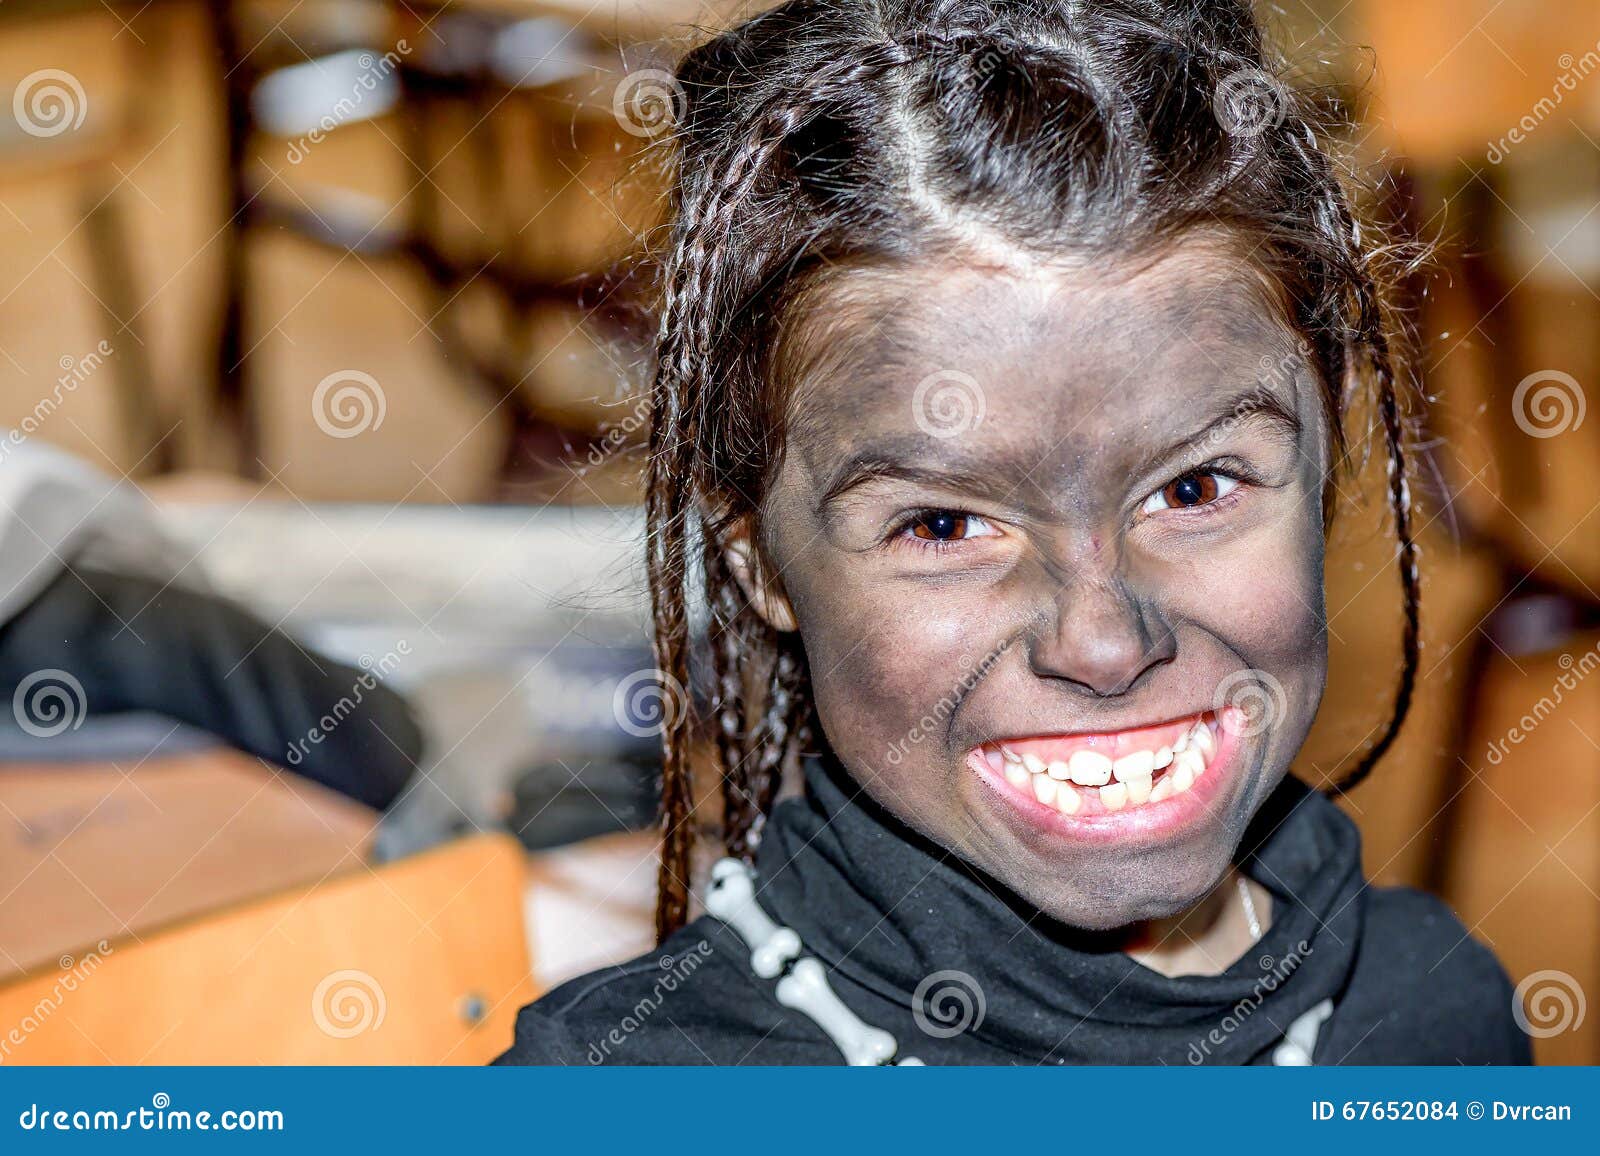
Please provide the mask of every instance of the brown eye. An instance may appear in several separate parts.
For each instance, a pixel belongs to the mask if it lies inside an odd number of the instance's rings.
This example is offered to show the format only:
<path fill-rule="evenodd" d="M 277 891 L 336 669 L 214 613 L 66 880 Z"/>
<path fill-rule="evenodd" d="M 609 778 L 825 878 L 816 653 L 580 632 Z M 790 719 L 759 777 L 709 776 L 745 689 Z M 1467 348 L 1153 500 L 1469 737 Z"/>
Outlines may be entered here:
<path fill-rule="evenodd" d="M 960 513 L 949 511 L 931 511 L 918 517 L 909 527 L 912 535 L 923 540 L 936 541 L 948 541 L 961 539 L 967 536 L 969 517 Z"/>
<path fill-rule="evenodd" d="M 1178 507 L 1199 505 L 1215 500 L 1219 495 L 1219 489 L 1215 475 L 1207 474 L 1194 474 L 1177 479 L 1163 488 L 1163 495 L 1169 506 Z"/>
<path fill-rule="evenodd" d="M 902 523 L 895 536 L 899 538 L 913 538 L 930 544 L 946 544 L 978 538 L 999 536 L 999 532 L 988 520 L 980 516 L 956 510 L 927 510 L 915 514 Z"/>
<path fill-rule="evenodd" d="M 1199 471 L 1178 477 L 1150 495 L 1143 507 L 1144 513 L 1155 513 L 1165 510 L 1197 507 L 1211 503 L 1233 491 L 1238 485 L 1238 479 L 1213 471 Z"/>

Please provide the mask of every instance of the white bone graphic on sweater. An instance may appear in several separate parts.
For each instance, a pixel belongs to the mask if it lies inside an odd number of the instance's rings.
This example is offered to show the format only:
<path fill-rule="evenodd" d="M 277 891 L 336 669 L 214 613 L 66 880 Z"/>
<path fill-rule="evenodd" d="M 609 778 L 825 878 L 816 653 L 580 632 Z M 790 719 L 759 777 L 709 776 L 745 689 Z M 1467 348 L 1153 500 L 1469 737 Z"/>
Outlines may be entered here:
<path fill-rule="evenodd" d="M 777 977 L 788 963 L 799 956 L 802 944 L 797 933 L 772 921 L 755 899 L 753 878 L 749 868 L 736 859 L 725 858 L 714 865 L 705 902 L 707 912 L 731 926 L 751 950 L 751 966 L 756 975 L 767 980 Z"/>
<path fill-rule="evenodd" d="M 789 973 L 779 980 L 774 993 L 780 1004 L 812 1018 L 841 1052 L 849 1066 L 885 1065 L 891 1062 L 899 1046 L 891 1033 L 865 1024 L 832 991 L 821 963 L 813 958 L 799 959 L 802 943 L 793 929 L 777 926 L 756 901 L 753 871 L 739 860 L 727 858 L 714 865 L 705 902 L 707 912 L 731 926 L 751 950 L 751 967 L 760 978 L 777 978 L 791 962 Z M 924 1066 L 918 1058 L 906 1057 L 895 1066 Z"/>
<path fill-rule="evenodd" d="M 884 1064 L 891 1060 L 898 1047 L 893 1034 L 864 1023 L 832 991 L 821 963 L 810 956 L 796 962 L 788 975 L 778 982 L 775 993 L 779 1004 L 802 1012 L 815 1021 L 837 1046 L 849 1066 L 867 1066 Z"/>
<path fill-rule="evenodd" d="M 1323 1024 L 1332 1014 L 1333 1004 L 1330 999 L 1324 999 L 1291 1022 L 1282 1041 L 1273 1052 L 1273 1064 L 1277 1066 L 1313 1066 L 1312 1056 Z"/>
<path fill-rule="evenodd" d="M 898 1045 L 892 1034 L 864 1023 L 833 993 L 822 964 L 814 958 L 799 958 L 803 946 L 796 931 L 776 924 L 759 905 L 755 897 L 754 874 L 743 862 L 727 857 L 714 865 L 705 904 L 708 913 L 730 925 L 751 950 L 751 967 L 760 978 L 770 979 L 780 975 L 790 963 L 789 973 L 776 984 L 775 994 L 779 1004 L 804 1014 L 816 1022 L 852 1066 L 926 1066 L 915 1056 L 893 1061 Z M 1325 999 L 1292 1021 L 1271 1058 L 1275 1066 L 1309 1066 L 1324 1023 L 1332 1016 L 1333 1000 Z"/>

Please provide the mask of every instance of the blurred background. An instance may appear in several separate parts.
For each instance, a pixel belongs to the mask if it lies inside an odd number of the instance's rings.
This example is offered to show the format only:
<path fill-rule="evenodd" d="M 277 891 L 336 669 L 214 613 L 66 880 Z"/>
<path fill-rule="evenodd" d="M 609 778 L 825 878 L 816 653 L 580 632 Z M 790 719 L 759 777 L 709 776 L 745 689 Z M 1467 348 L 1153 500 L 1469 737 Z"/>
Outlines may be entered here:
<path fill-rule="evenodd" d="M 659 217 L 658 143 L 677 106 L 665 71 L 684 44 L 744 6 L 676 0 L 7 0 L 0 10 L 0 347 L 0 684 L 13 706 L 0 720 L 0 1062 L 486 1062 L 505 1047 L 515 1009 L 555 982 L 651 946 L 653 787 L 661 693 L 651 673 L 640 546 L 638 357 L 649 336 L 615 267 Z M 1398 747 L 1346 805 L 1363 829 L 1371 878 L 1439 892 L 1509 968 L 1542 1062 L 1600 1063 L 1600 845 L 1600 418 L 1588 413 L 1600 367 L 1600 9 L 1587 0 L 1285 0 L 1261 10 L 1293 60 L 1359 117 L 1354 154 L 1381 178 L 1377 210 L 1438 252 L 1406 289 L 1425 344 L 1418 481 L 1425 643 L 1418 701 Z M 1328 560 L 1332 676 L 1326 704 L 1297 772 L 1315 784 L 1335 778 L 1386 716 L 1397 666 L 1400 608 L 1378 456 L 1345 487 Z"/>

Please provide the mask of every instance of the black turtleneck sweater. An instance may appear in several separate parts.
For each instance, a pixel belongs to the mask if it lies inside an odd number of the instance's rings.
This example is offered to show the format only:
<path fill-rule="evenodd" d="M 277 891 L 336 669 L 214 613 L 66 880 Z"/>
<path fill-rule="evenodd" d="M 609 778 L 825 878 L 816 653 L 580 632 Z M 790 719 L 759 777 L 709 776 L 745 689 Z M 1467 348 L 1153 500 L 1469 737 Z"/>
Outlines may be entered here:
<path fill-rule="evenodd" d="M 1529 1044 L 1512 1017 L 1512 987 L 1495 959 L 1438 900 L 1414 890 L 1369 887 L 1360 871 L 1360 837 L 1350 820 L 1325 798 L 1290 778 L 1272 795 L 1240 849 L 1239 868 L 1274 896 L 1272 924 L 1249 952 L 1220 975 L 1165 977 L 1025 908 L 994 883 L 905 827 L 855 788 L 836 765 L 818 760 L 807 766 L 805 796 L 780 803 L 767 825 L 756 865 L 759 903 L 776 923 L 798 932 L 806 953 L 822 961 L 834 992 L 866 1023 L 893 1033 L 901 1051 L 931 1064 L 1268 1064 L 1291 1022 L 1326 999 L 1334 1005 L 1311 1054 L 1316 1064 L 1521 1064 L 1530 1062 Z M 566 983 L 522 1011 L 505 1064 L 839 1064 L 842 1055 L 812 1019 L 777 1003 L 773 983 L 752 973 L 749 950 L 727 924 L 703 915 L 647 956 Z"/>

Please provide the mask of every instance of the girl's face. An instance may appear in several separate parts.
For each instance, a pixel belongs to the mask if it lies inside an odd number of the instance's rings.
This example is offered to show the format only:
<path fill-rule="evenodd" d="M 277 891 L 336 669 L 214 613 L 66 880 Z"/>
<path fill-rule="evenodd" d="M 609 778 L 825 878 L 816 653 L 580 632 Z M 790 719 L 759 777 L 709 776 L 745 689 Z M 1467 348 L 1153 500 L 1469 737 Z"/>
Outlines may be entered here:
<path fill-rule="evenodd" d="M 1257 274 L 1216 247 L 1189 245 L 1139 269 L 948 269 L 855 275 L 846 298 L 812 304 L 783 458 L 763 511 L 762 551 L 776 574 L 764 612 L 801 630 L 821 722 L 831 746 L 862 789 L 907 823 L 1065 924 L 1105 930 L 1187 909 L 1223 876 L 1249 819 L 1282 777 L 1308 731 L 1323 688 L 1326 662 L 1321 499 L 1327 440 L 1315 377 Z"/>

